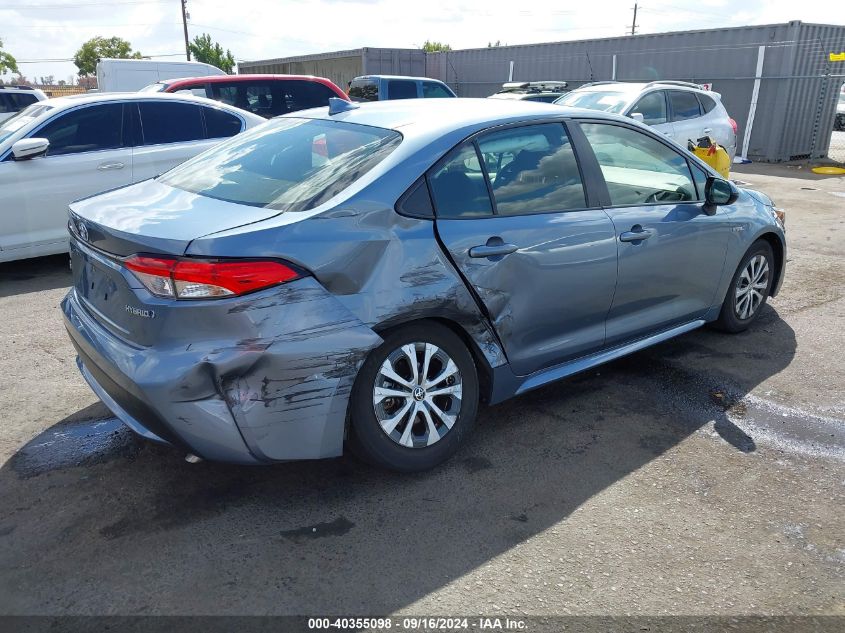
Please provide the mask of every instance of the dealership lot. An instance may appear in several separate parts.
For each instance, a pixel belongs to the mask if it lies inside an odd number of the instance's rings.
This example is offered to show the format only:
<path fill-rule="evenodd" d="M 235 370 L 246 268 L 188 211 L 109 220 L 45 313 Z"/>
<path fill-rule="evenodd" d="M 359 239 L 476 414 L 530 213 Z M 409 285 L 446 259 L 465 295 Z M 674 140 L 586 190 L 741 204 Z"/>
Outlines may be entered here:
<path fill-rule="evenodd" d="M 844 613 L 845 547 L 841 537 L 845 451 L 845 333 L 845 218 L 842 214 L 845 178 L 820 178 L 804 169 L 753 164 L 733 175 L 770 194 L 787 211 L 788 263 L 785 287 L 749 331 L 732 337 L 702 330 L 483 411 L 474 437 L 455 458 L 435 471 L 404 477 L 374 470 L 350 458 L 258 468 L 183 463 L 181 453 L 139 441 L 114 420 L 79 376 L 57 306 L 71 281 L 65 256 L 0 265 L 0 406 L 4 412 L 0 443 L 0 609 L 4 613 L 89 614 L 295 613 L 542 614 L 590 613 L 707 614 Z"/>

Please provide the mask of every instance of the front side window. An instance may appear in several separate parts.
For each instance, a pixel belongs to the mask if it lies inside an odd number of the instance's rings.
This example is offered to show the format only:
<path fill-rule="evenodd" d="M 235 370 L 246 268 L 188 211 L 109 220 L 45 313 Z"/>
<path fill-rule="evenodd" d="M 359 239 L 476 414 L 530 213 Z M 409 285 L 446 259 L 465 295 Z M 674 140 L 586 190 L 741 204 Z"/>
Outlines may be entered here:
<path fill-rule="evenodd" d="M 453 151 L 449 158 L 430 174 L 429 182 L 438 218 L 465 218 L 492 215 L 493 210 L 483 172 L 473 143 L 467 142 Z"/>
<path fill-rule="evenodd" d="M 196 104 L 175 102 L 141 101 L 139 105 L 144 144 L 152 145 L 200 140 L 205 138 L 200 106 Z"/>
<path fill-rule="evenodd" d="M 508 129 L 482 136 L 477 142 L 488 172 L 498 215 L 515 215 L 583 209 L 587 206 L 579 170 L 570 141 L 562 124 L 550 123 Z"/>
<path fill-rule="evenodd" d="M 593 123 L 581 123 L 581 127 L 593 149 L 602 171 L 614 206 L 667 203 L 697 200 L 696 189 L 692 181 L 688 164 L 683 156 L 657 140 L 637 130 L 616 125 Z"/>
<path fill-rule="evenodd" d="M 669 97 L 671 102 L 674 120 L 684 120 L 697 117 L 701 114 L 698 100 L 695 94 L 691 92 L 673 90 L 669 92 Z"/>
<path fill-rule="evenodd" d="M 665 96 L 663 91 L 654 91 L 642 97 L 631 109 L 631 114 L 638 113 L 643 115 L 643 123 L 650 125 L 656 125 L 666 123 L 668 120 Z"/>
<path fill-rule="evenodd" d="M 422 82 L 423 92 L 423 98 L 451 98 L 453 95 L 449 93 L 449 91 L 444 88 L 444 86 L 437 82 Z"/>
<path fill-rule="evenodd" d="M 410 99 L 417 98 L 417 85 L 416 81 L 404 80 L 388 80 L 387 87 L 388 99 L 394 100 L 397 99 Z"/>
<path fill-rule="evenodd" d="M 334 121 L 288 118 L 274 120 L 237 136 L 166 173 L 159 179 L 162 183 L 200 195 L 240 204 L 291 212 L 309 210 L 322 204 L 349 187 L 388 156 L 401 143 L 401 134 L 391 130 Z"/>
<path fill-rule="evenodd" d="M 40 129 L 31 134 L 32 137 L 46 138 L 50 143 L 47 155 L 53 156 L 121 148 L 123 144 L 123 103 L 108 103 L 79 108 L 59 115 Z"/>

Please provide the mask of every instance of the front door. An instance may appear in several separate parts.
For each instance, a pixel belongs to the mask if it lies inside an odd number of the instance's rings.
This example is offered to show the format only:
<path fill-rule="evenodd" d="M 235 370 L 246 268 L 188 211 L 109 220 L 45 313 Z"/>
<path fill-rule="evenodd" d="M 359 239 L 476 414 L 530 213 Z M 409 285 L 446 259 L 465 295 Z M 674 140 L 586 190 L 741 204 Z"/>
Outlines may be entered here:
<path fill-rule="evenodd" d="M 13 161 L 10 156 L 0 164 L 0 188 L 3 192 L 2 221 L 4 229 L 0 234 L 0 246 L 4 250 L 25 249 L 67 241 L 68 204 L 75 200 L 131 183 L 131 149 L 125 147 L 123 139 L 123 105 L 117 102 L 83 107 L 61 113 L 29 136 L 35 138 L 46 138 L 50 143 L 47 155 L 23 161 Z"/>
<path fill-rule="evenodd" d="M 611 123 L 582 123 L 581 127 L 599 163 L 607 185 L 610 203 L 607 211 L 613 221 L 619 250 L 619 270 L 617 288 L 607 322 L 607 345 L 610 346 L 702 317 L 716 300 L 716 291 L 722 276 L 731 224 L 721 210 L 712 216 L 704 214 L 702 178 L 693 179 L 690 165 L 683 155 L 668 145 L 639 130 Z"/>
<path fill-rule="evenodd" d="M 567 131 L 561 122 L 515 127 L 488 133 L 462 145 L 430 172 L 429 179 L 437 214 L 437 232 L 456 265 L 483 304 L 498 335 L 515 374 L 524 375 L 600 349 L 605 340 L 605 318 L 610 307 L 616 280 L 617 254 L 613 224 L 605 212 L 589 206 Z"/>

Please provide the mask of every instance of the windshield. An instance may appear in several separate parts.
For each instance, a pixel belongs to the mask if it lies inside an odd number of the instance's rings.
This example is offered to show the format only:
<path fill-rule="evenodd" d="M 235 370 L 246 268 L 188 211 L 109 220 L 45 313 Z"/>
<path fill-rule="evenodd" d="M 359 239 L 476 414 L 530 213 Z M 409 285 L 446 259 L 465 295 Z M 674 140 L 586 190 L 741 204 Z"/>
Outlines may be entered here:
<path fill-rule="evenodd" d="M 139 92 L 161 92 L 165 89 L 166 85 L 162 83 L 157 82 L 146 86 L 140 89 Z"/>
<path fill-rule="evenodd" d="M 318 206 L 343 191 L 389 155 L 401 143 L 401 135 L 394 131 L 374 127 L 331 121 L 294 118 L 279 118 L 239 135 L 178 167 L 162 176 L 159 182 L 194 193 L 230 202 L 285 211 L 305 211 Z"/>
<path fill-rule="evenodd" d="M 0 124 L 0 144 L 13 134 L 45 112 L 53 109 L 53 106 L 42 104 L 44 103 L 35 103 L 20 111 Z"/>
<path fill-rule="evenodd" d="M 603 111 L 617 114 L 622 112 L 629 102 L 630 98 L 629 93 L 621 92 L 599 91 L 582 91 L 584 92 L 573 91 L 556 100 L 554 104 Z"/>

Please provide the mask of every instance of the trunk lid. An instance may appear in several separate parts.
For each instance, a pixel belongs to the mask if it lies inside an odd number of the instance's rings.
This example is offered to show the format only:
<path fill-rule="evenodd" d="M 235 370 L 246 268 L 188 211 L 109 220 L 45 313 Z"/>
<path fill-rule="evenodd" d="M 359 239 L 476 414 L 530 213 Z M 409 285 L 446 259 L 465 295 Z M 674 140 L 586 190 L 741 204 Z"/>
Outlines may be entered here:
<path fill-rule="evenodd" d="M 172 328 L 180 307 L 171 299 L 162 299 L 148 293 L 136 276 L 124 266 L 121 258 L 140 253 L 182 256 L 193 239 L 220 231 L 248 224 L 277 215 L 280 211 L 230 203 L 176 189 L 153 180 L 149 180 L 73 203 L 69 220 L 71 234 L 70 249 L 76 299 L 89 315 L 117 336 L 131 343 L 146 346 L 162 340 Z"/>
<path fill-rule="evenodd" d="M 279 214 L 278 210 L 231 203 L 177 189 L 152 179 L 77 201 L 70 205 L 72 230 L 78 239 L 102 251 L 120 256 L 126 256 L 138 253 L 156 253 L 182 255 L 191 241 L 199 237 L 266 219 Z"/>

